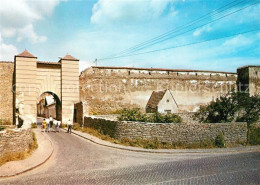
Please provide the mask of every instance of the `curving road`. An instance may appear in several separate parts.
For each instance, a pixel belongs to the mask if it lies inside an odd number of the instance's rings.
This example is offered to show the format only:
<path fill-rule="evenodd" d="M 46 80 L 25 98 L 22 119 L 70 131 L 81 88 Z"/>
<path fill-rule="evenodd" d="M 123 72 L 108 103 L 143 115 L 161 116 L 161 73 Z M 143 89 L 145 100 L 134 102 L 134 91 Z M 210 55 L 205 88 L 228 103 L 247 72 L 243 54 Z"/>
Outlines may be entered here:
<path fill-rule="evenodd" d="M 126 151 L 100 146 L 73 135 L 62 132 L 58 133 L 45 133 L 50 137 L 54 145 L 55 152 L 48 162 L 34 170 L 18 176 L 1 180 L 0 184 L 68 184 L 159 184 L 237 184 L 260 184 L 260 152 L 256 152 L 233 154 L 154 154 Z"/>

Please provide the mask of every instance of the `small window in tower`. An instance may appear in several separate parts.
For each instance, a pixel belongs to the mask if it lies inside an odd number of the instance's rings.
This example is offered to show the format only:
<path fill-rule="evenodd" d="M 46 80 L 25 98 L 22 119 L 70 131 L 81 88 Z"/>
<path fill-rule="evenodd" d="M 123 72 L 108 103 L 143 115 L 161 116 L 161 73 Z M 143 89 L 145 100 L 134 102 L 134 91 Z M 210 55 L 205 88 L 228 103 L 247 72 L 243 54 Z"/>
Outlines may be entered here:
<path fill-rule="evenodd" d="M 130 73 L 132 72 L 128 71 L 128 75 L 132 74 Z"/>
<path fill-rule="evenodd" d="M 171 100 L 167 99 L 167 103 L 168 102 Z"/>
<path fill-rule="evenodd" d="M 255 75 L 258 76 L 258 71 L 255 71 Z"/>
<path fill-rule="evenodd" d="M 151 72 L 149 72 L 149 75 L 151 75 Z"/>

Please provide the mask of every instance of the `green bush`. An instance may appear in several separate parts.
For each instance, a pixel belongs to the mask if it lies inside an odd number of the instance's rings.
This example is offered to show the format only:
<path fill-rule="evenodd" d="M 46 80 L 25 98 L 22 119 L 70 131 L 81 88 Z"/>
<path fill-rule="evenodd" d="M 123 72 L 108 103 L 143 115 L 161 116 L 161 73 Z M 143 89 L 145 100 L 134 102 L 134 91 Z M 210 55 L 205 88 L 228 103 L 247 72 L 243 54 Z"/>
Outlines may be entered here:
<path fill-rule="evenodd" d="M 37 128 L 37 123 L 32 123 L 31 126 L 31 128 Z"/>
<path fill-rule="evenodd" d="M 136 108 L 134 109 L 124 109 L 121 111 L 121 115 L 117 118 L 121 121 L 136 121 L 141 122 L 160 123 L 180 123 L 182 122 L 182 118 L 179 116 L 175 114 L 165 114 L 157 113 L 149 114 L 145 114 L 140 111 L 141 110 Z"/>
<path fill-rule="evenodd" d="M 224 137 L 222 133 L 220 133 L 216 136 L 215 141 L 215 146 L 221 148 L 226 147 L 225 141 Z"/>
<path fill-rule="evenodd" d="M 95 119 L 89 118 L 85 118 L 85 122 L 86 121 L 84 125 L 86 127 L 92 128 L 98 130 L 100 134 L 111 136 L 109 137 L 115 138 L 116 128 L 116 123 L 115 121 L 111 121 L 102 119 Z"/>
<path fill-rule="evenodd" d="M 198 112 L 194 115 L 194 119 L 196 119 L 202 122 L 207 123 L 219 123 L 237 121 L 242 122 L 246 122 L 249 124 L 253 123 L 259 120 L 260 110 L 260 97 L 256 95 L 255 96 L 251 96 L 250 97 L 248 93 L 236 92 L 233 91 L 223 96 L 222 96 L 215 101 L 210 102 L 209 105 L 205 106 L 201 106 Z"/>
<path fill-rule="evenodd" d="M 260 145 L 260 128 L 258 128 L 250 127 L 248 130 L 248 143 L 252 145 Z"/>

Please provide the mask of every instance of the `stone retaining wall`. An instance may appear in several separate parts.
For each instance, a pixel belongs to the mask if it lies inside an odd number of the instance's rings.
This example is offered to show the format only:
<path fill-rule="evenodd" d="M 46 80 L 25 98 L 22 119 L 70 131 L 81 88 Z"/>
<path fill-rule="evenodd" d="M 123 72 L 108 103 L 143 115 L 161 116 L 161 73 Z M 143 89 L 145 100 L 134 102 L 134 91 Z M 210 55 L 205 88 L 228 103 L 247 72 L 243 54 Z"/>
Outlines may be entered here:
<path fill-rule="evenodd" d="M 247 140 L 247 123 L 213 123 L 205 124 L 199 123 L 187 124 L 165 123 L 151 123 L 131 122 L 127 122 L 113 121 L 104 119 L 89 117 L 85 117 L 84 121 L 85 123 L 84 125 L 88 127 L 94 128 L 102 132 L 111 133 L 115 134 L 108 134 L 114 136 L 114 138 L 119 139 L 125 138 L 134 139 L 140 138 L 141 139 L 153 139 L 157 138 L 160 142 L 166 142 L 175 143 L 180 142 L 189 144 L 193 143 L 197 143 L 204 140 L 209 139 L 214 140 L 219 133 L 223 134 L 227 143 L 246 142 Z M 109 131 L 110 128 L 114 130 Z"/>
<path fill-rule="evenodd" d="M 9 153 L 23 152 L 29 149 L 29 145 L 33 142 L 33 138 L 32 131 L 31 129 L 13 129 L 11 130 L 5 130 L 0 132 L 0 158 L 4 156 Z"/>
<path fill-rule="evenodd" d="M 247 123 L 222 123 L 200 124 L 167 124 L 151 123 L 129 122 L 119 122 L 117 125 L 117 133 L 116 137 L 119 139 L 123 138 L 138 139 L 136 138 L 147 139 L 153 139 L 157 138 L 159 141 L 163 142 L 178 143 L 176 142 L 187 143 L 196 143 L 208 139 L 214 140 L 219 133 L 223 133 L 224 136 L 227 143 L 246 142 L 247 140 Z"/>

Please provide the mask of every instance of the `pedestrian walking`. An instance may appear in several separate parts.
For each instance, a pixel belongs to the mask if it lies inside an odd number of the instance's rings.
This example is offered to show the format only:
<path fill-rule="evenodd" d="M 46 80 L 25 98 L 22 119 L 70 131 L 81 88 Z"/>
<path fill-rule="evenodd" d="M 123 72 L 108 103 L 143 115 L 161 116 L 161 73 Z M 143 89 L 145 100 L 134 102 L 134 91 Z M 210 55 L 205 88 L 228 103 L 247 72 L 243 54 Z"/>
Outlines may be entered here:
<path fill-rule="evenodd" d="M 57 120 L 54 119 L 53 122 L 55 134 L 57 131 L 57 124 L 58 126 Z"/>
<path fill-rule="evenodd" d="M 57 121 L 57 126 L 58 132 L 60 132 L 61 122 L 62 121 Z"/>
<path fill-rule="evenodd" d="M 67 133 L 70 133 L 71 135 L 72 126 L 73 124 L 71 120 L 69 119 L 68 123 L 67 121 L 68 124 L 68 128 Z"/>
<path fill-rule="evenodd" d="M 42 132 L 45 132 L 46 130 L 46 126 L 47 124 L 45 119 L 43 119 L 42 126 Z"/>
<path fill-rule="evenodd" d="M 50 128 L 52 128 L 53 124 L 53 119 L 51 115 L 50 114 L 50 119 L 49 117 L 50 123 Z"/>
<path fill-rule="evenodd" d="M 46 120 L 45 120 L 47 125 L 46 132 L 49 132 L 50 130 L 50 121 L 48 117 Z"/>

